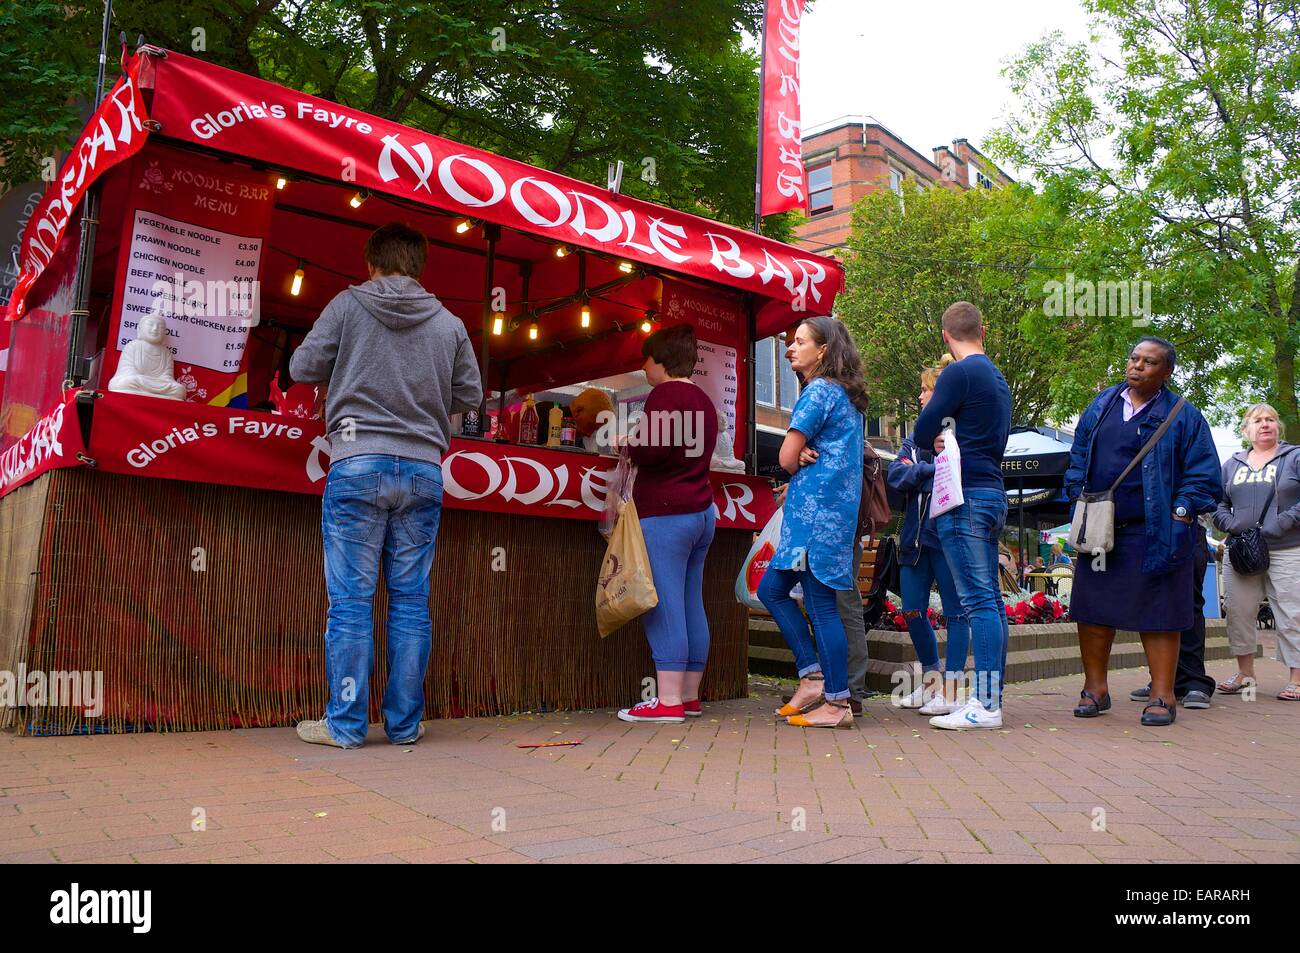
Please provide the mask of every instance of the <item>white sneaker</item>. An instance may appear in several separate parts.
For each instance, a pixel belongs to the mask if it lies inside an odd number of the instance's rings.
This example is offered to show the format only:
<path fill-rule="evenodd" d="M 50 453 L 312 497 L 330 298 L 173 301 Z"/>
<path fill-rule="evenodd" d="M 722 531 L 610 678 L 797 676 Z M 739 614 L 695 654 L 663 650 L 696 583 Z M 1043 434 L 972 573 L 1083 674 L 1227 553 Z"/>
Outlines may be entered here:
<path fill-rule="evenodd" d="M 942 692 L 937 692 L 934 697 L 920 708 L 919 713 L 928 716 L 946 715 L 956 711 L 964 706 L 964 702 L 960 701 L 948 702 Z"/>
<path fill-rule="evenodd" d="M 907 709 L 919 709 L 932 700 L 936 694 L 942 696 L 942 691 L 939 687 L 923 683 L 912 692 L 900 697 L 894 696 L 890 699 L 895 707 Z"/>
<path fill-rule="evenodd" d="M 954 730 L 985 729 L 1000 729 L 1002 725 L 1001 710 L 988 711 L 976 697 L 972 696 L 962 707 L 948 714 L 930 718 L 930 725 L 936 728 Z"/>

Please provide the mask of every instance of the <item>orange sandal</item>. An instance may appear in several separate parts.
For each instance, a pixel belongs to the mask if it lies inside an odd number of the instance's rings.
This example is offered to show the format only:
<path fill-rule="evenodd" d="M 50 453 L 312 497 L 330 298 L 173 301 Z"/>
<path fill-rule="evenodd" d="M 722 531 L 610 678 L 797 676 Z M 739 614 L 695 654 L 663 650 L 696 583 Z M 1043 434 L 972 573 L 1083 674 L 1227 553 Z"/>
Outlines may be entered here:
<path fill-rule="evenodd" d="M 776 716 L 787 718 L 803 714 L 821 705 L 825 701 L 824 694 L 820 692 L 813 701 L 802 707 L 787 703 L 775 711 Z M 820 673 L 815 672 L 805 676 L 803 680 L 824 682 L 824 676 Z"/>

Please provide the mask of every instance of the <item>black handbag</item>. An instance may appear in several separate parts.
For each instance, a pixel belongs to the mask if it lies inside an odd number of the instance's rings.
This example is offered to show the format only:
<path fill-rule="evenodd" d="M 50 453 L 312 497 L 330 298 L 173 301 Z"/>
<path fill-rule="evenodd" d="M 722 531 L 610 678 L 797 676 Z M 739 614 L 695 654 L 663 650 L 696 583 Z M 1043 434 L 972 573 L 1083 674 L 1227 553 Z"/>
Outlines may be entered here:
<path fill-rule="evenodd" d="M 1268 513 L 1274 499 L 1277 482 L 1275 478 L 1255 526 L 1250 527 L 1240 534 L 1233 534 L 1228 541 L 1228 556 L 1234 571 L 1243 576 L 1257 575 L 1266 571 L 1270 564 L 1269 548 L 1262 532 L 1262 524 Z M 1290 451 L 1275 457 L 1270 463 L 1275 463 L 1288 455 Z M 1277 471 L 1280 476 L 1280 466 Z"/>

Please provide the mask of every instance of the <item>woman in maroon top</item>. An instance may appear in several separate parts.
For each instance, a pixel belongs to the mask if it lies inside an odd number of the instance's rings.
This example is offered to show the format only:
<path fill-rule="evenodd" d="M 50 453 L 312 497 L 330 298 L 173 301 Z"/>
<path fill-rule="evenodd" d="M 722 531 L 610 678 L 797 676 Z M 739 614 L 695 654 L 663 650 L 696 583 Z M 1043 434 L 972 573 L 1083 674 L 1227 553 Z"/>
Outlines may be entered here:
<path fill-rule="evenodd" d="M 702 598 L 702 581 L 705 559 L 714 534 L 715 516 L 708 466 L 717 440 L 717 411 L 710 398 L 690 379 L 696 365 L 696 337 L 690 325 L 677 325 L 656 331 L 643 342 L 644 370 L 652 390 L 644 405 L 644 416 L 628 439 L 630 457 L 638 468 L 633 491 L 659 601 L 643 618 L 657 672 L 658 696 L 617 714 L 620 719 L 631 722 L 683 722 L 687 716 L 700 716 L 699 689 L 708 655 L 709 631 Z"/>

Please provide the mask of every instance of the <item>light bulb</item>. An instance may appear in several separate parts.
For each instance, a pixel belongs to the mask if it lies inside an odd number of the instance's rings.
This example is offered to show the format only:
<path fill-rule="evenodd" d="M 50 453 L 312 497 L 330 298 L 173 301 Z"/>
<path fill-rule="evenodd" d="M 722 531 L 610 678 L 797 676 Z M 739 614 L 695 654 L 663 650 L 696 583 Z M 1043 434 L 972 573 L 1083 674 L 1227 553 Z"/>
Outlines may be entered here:
<path fill-rule="evenodd" d="M 276 186 L 277 190 L 282 190 L 286 187 L 288 179 L 282 175 L 277 178 Z"/>
<path fill-rule="evenodd" d="M 566 257 L 570 250 L 563 244 L 555 246 L 555 257 L 560 258 Z"/>
<path fill-rule="evenodd" d="M 539 332 L 538 323 L 535 321 L 530 324 L 529 333 L 529 340 L 537 340 Z"/>
<path fill-rule="evenodd" d="M 625 273 L 631 273 L 633 270 L 633 266 L 630 262 L 622 261 L 618 266 L 619 270 Z"/>
<path fill-rule="evenodd" d="M 354 194 L 348 203 L 354 208 L 359 208 L 366 200 L 369 196 L 365 189 Z"/>
<path fill-rule="evenodd" d="M 649 334 L 652 330 L 653 327 L 651 322 L 647 319 L 641 323 L 640 328 L 643 333 Z"/>
<path fill-rule="evenodd" d="M 586 328 L 590 327 L 591 317 L 590 307 L 584 306 L 581 312 L 581 327 Z"/>
<path fill-rule="evenodd" d="M 496 313 L 493 318 L 492 331 L 491 333 L 495 336 L 499 336 L 503 333 L 504 327 L 504 315 L 500 313 Z"/>
<path fill-rule="evenodd" d="M 459 234 L 464 234 L 473 228 L 473 222 L 469 219 L 462 219 L 455 225 L 455 231 Z"/>
<path fill-rule="evenodd" d="M 305 274 L 304 267 L 299 266 L 294 273 L 290 292 L 292 296 L 299 296 L 300 294 Z"/>

